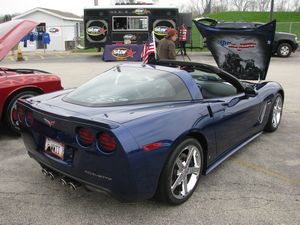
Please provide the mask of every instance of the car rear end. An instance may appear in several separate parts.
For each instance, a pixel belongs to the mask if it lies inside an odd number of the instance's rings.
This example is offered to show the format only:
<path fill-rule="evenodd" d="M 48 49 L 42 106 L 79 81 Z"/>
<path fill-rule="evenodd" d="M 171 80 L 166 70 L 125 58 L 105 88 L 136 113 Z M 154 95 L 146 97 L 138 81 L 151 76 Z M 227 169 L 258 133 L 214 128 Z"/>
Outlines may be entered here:
<path fill-rule="evenodd" d="M 126 200 L 136 200 L 139 196 L 134 180 L 131 179 L 132 175 L 127 155 L 121 144 L 122 140 L 118 139 L 116 134 L 122 129 L 118 124 L 107 121 L 103 122 L 92 122 L 84 118 L 75 117 L 71 115 L 65 116 L 65 112 L 55 109 L 47 108 L 47 112 L 32 106 L 25 100 L 18 101 L 18 117 L 20 124 L 22 137 L 29 155 L 34 159 L 42 166 L 44 175 L 49 174 L 52 178 L 58 177 L 71 186 L 81 184 L 110 192 L 117 197 Z M 129 134 L 126 141 L 131 143 L 133 149 L 137 147 Z"/>
<path fill-rule="evenodd" d="M 54 173 L 87 185 L 106 190 L 126 200 L 138 200 L 150 198 L 154 195 L 161 171 L 173 141 L 182 133 L 181 129 L 174 130 L 166 129 L 164 123 L 156 123 L 152 121 L 164 121 L 170 117 L 174 120 L 170 113 L 175 113 L 176 118 L 182 118 L 182 105 L 190 104 L 192 99 L 200 95 L 199 89 L 188 73 L 175 74 L 175 69 L 138 65 L 121 65 L 113 68 L 94 78 L 76 89 L 57 92 L 19 101 L 18 112 L 21 128 L 21 132 L 29 155 L 39 162 L 44 169 L 44 173 L 52 175 Z M 192 88 L 187 89 L 187 85 Z"/>

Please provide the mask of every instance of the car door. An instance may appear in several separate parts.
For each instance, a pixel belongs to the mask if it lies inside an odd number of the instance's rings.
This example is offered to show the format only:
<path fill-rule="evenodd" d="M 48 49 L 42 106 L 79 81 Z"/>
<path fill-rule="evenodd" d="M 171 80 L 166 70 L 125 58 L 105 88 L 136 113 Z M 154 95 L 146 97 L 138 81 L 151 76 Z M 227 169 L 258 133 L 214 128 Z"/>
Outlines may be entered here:
<path fill-rule="evenodd" d="M 217 101 L 211 101 L 209 104 L 211 109 L 211 113 L 214 119 L 214 128 L 216 136 L 217 150 L 217 154 L 219 155 L 235 147 L 259 131 L 259 126 L 260 104 L 260 100 L 257 95 L 255 96 L 249 96 L 245 93 L 241 93 L 237 95 L 221 98 Z"/>
<path fill-rule="evenodd" d="M 251 85 L 246 88 L 240 81 L 226 73 L 217 70 L 213 71 L 194 69 L 191 73 L 201 92 L 203 99 L 209 104 L 211 116 L 214 118 L 214 128 L 216 137 L 217 149 L 217 156 L 228 150 L 233 148 L 254 134 L 258 132 L 261 128 L 259 121 L 259 117 L 261 113 L 261 101 L 260 99 Z"/>

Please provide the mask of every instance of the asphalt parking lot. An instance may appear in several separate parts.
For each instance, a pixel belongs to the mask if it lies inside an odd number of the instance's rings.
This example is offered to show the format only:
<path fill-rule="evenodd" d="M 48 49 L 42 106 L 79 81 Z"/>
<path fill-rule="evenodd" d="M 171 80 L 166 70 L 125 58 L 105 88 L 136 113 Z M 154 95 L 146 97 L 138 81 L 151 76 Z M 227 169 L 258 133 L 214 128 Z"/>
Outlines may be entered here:
<path fill-rule="evenodd" d="M 272 58 L 267 79 L 280 82 L 285 90 L 285 100 L 283 116 L 280 127 L 275 133 L 262 135 L 252 142 L 210 174 L 202 177 L 198 187 L 190 200 L 181 206 L 172 207 L 151 200 L 134 203 L 122 203 L 106 194 L 95 192 L 88 192 L 82 188 L 75 192 L 63 187 L 56 181 L 52 181 L 42 175 L 39 165 L 27 156 L 21 138 L 7 132 L 4 128 L 0 128 L 0 224 L 166 224 L 300 224 L 300 79 L 300 54 L 299 52 L 286 59 L 278 58 Z M 30 56 L 23 62 L 17 62 L 7 57 L 0 65 L 4 67 L 35 68 L 44 70 L 59 74 L 66 89 L 77 86 L 116 64 L 115 62 L 102 62 L 99 54 L 76 54 L 34 58 Z M 200 61 L 214 65 L 213 58 L 207 53 L 194 53 L 190 55 L 193 61 Z"/>

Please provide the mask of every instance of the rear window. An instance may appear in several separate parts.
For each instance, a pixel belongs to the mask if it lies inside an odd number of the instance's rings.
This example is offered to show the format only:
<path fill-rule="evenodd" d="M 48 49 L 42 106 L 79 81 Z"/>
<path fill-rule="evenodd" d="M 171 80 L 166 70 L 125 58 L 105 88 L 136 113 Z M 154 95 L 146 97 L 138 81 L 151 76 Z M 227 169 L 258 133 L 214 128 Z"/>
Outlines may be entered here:
<path fill-rule="evenodd" d="M 121 67 L 116 67 L 100 75 L 84 84 L 67 95 L 64 100 L 71 103 L 88 106 L 106 106 L 123 105 L 155 102 L 178 101 L 192 100 L 189 92 L 182 80 L 174 74 L 163 71 L 145 68 L 129 67 L 119 66 Z"/>

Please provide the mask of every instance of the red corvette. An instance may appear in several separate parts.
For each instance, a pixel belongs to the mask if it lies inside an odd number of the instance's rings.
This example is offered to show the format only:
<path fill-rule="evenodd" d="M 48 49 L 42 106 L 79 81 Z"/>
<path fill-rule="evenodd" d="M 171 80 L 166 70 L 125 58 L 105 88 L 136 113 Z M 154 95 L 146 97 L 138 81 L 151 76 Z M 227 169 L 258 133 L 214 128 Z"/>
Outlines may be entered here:
<path fill-rule="evenodd" d="M 63 89 L 61 85 L 61 81 L 59 77 L 44 71 L 33 69 L 18 69 L 4 68 L 0 66 L 0 119 L 9 129 L 15 132 L 18 132 L 18 120 L 16 110 L 16 103 L 17 99 L 31 97 L 39 94 L 51 92 Z M 4 58 L 13 47 L 16 46 L 25 35 L 33 30 L 37 23 L 29 20 L 16 20 L 0 24 L 0 61 Z"/>

